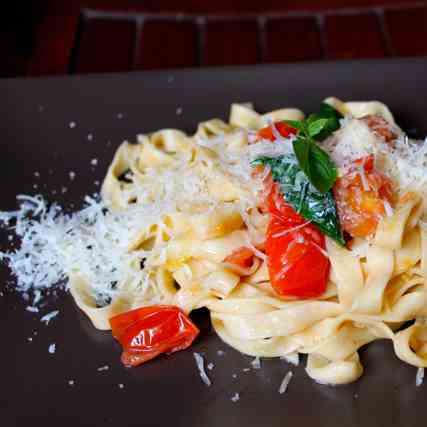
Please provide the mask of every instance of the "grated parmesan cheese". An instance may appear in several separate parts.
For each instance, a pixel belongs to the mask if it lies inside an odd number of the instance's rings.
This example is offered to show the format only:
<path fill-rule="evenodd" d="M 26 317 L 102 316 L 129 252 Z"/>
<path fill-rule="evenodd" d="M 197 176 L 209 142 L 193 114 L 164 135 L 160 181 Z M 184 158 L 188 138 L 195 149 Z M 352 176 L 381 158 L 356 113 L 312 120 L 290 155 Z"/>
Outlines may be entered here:
<path fill-rule="evenodd" d="M 427 139 L 423 141 L 411 140 L 403 133 L 395 142 L 393 146 L 384 144 L 379 154 L 382 155 L 382 164 L 379 165 L 394 181 L 398 183 L 399 187 L 405 189 L 424 190 L 427 182 Z"/>
<path fill-rule="evenodd" d="M 295 366 L 298 366 L 299 364 L 299 353 L 295 352 L 296 353 L 291 353 L 287 355 L 281 356 L 280 359 L 292 364 Z"/>
<path fill-rule="evenodd" d="M 103 365 L 105 366 L 102 366 L 98 368 L 97 369 L 98 372 L 100 372 L 109 370 L 109 366 L 107 365 Z"/>
<path fill-rule="evenodd" d="M 16 289 L 21 292 L 42 291 L 67 288 L 66 281 L 68 274 L 74 272 L 76 267 L 92 286 L 93 294 L 101 304 L 114 295 L 114 284 L 123 282 L 125 278 L 133 278 L 138 286 L 143 286 L 144 273 L 132 267 L 133 262 L 141 260 L 138 252 L 128 253 L 127 247 L 136 234 L 135 229 L 142 218 L 134 212 L 123 214 L 106 213 L 103 203 L 87 198 L 85 207 L 80 211 L 72 215 L 64 214 L 59 206 L 55 204 L 48 208 L 45 201 L 39 196 L 34 197 L 20 196 L 21 208 L 18 212 L 0 213 L 0 221 L 9 226 L 14 223 L 15 232 L 21 239 L 21 248 L 7 253 L 0 253 L 1 259 L 6 260 L 17 279 Z"/>
<path fill-rule="evenodd" d="M 251 363 L 252 367 L 255 369 L 259 369 L 261 368 L 261 364 L 260 357 L 258 356 L 256 357 L 255 357 Z"/>
<path fill-rule="evenodd" d="M 238 402 L 240 398 L 240 394 L 237 392 L 229 399 L 234 403 Z"/>
<path fill-rule="evenodd" d="M 287 234 L 295 231 L 300 229 L 304 227 L 312 222 L 313 221 L 309 220 L 299 225 L 274 234 L 271 236 L 277 238 L 277 237 L 281 237 Z"/>
<path fill-rule="evenodd" d="M 394 211 L 392 207 L 388 201 L 386 200 L 383 201 L 384 209 L 385 211 L 387 216 L 390 217 L 393 215 Z"/>
<path fill-rule="evenodd" d="M 57 310 L 53 310 L 55 311 L 50 312 L 43 316 L 40 320 L 41 322 L 45 322 L 46 325 L 48 325 L 51 320 L 58 315 L 59 311 Z M 40 291 L 36 291 L 34 292 L 38 292 Z"/>
<path fill-rule="evenodd" d="M 289 371 L 285 376 L 282 381 L 279 388 L 278 392 L 283 395 L 286 391 L 291 380 L 293 375 L 292 371 Z"/>
<path fill-rule="evenodd" d="M 193 354 L 196 362 L 197 367 L 199 371 L 200 376 L 203 382 L 207 387 L 211 386 L 211 381 L 207 375 L 205 370 L 204 367 L 204 360 L 203 356 L 198 353 L 194 352 Z"/>
<path fill-rule="evenodd" d="M 422 385 L 424 378 L 424 368 L 418 368 L 416 376 L 416 386 L 418 387 Z"/>

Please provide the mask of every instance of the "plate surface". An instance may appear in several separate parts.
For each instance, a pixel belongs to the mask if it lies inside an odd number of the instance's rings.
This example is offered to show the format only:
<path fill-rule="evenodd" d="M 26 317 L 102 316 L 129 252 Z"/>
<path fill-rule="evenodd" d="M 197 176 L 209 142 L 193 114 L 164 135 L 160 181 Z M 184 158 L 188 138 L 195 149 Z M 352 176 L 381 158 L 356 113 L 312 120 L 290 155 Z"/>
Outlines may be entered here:
<path fill-rule="evenodd" d="M 394 426 L 405 427 L 421 425 L 427 399 L 427 384 L 415 388 L 416 370 L 395 358 L 391 342 L 377 342 L 360 351 L 365 375 L 355 384 L 333 388 L 319 385 L 307 377 L 302 364 L 297 368 L 279 360 L 262 360 L 262 369 L 243 372 L 253 359 L 240 354 L 223 344 L 210 328 L 206 312 L 197 313 L 194 318 L 202 328 L 201 336 L 191 350 L 160 358 L 136 369 L 125 369 L 119 362 L 120 349 L 109 334 L 95 331 L 67 295 L 52 301 L 37 314 L 26 311 L 26 301 L 3 289 L 10 279 L 6 268 L 1 267 L 0 286 L 0 318 L 2 341 L 0 356 L 0 424 L 8 427 L 32 424 L 43 426 L 187 426 L 285 426 L 295 422 L 300 426 Z M 362 100 L 378 99 L 388 104 L 402 126 L 412 132 L 427 133 L 427 59 L 408 60 L 328 63 L 143 73 L 116 75 L 0 81 L 0 180 L 3 184 L 0 202 L 0 210 L 15 209 L 15 195 L 42 193 L 51 201 L 56 200 L 70 209 L 81 206 L 84 195 L 96 192 L 116 148 L 123 139 L 134 139 L 137 133 L 175 126 L 193 133 L 198 122 L 214 117 L 227 118 L 230 102 L 253 102 L 257 110 L 263 112 L 285 106 L 295 106 L 313 112 L 324 97 L 334 95 L 345 99 Z M 204 353 L 206 360 L 215 364 L 209 374 L 214 384 L 209 389 L 201 382 L 192 354 L 193 350 Z M 295 374 L 285 395 L 278 394 L 279 383 L 289 369 Z M 42 315 L 58 307 L 61 313 L 47 326 L 38 321 Z M 1 236 L 2 249 L 9 243 L 4 232 Z M 234 404 L 230 399 L 238 391 L 241 400 Z M 56 353 L 49 354 L 48 346 L 56 343 Z M 217 355 L 218 350 L 225 350 L 224 356 Z M 105 364 L 109 370 L 98 371 Z"/>

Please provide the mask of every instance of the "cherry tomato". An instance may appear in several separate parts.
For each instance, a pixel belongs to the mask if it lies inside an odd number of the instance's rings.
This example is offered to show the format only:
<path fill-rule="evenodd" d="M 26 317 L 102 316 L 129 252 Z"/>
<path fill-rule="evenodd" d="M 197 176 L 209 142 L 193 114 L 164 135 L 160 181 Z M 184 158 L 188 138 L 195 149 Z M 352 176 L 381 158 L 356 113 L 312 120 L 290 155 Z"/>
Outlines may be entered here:
<path fill-rule="evenodd" d="M 224 262 L 230 263 L 245 268 L 251 267 L 253 260 L 254 255 L 253 251 L 249 248 L 242 246 L 234 251 L 224 259 Z"/>
<path fill-rule="evenodd" d="M 110 320 L 113 336 L 119 341 L 123 348 L 123 352 L 121 358 L 123 364 L 127 366 L 136 366 L 154 358 L 163 353 L 172 353 L 189 347 L 200 331 L 185 314 L 182 310 L 174 306 L 158 305 L 140 308 L 114 316 Z"/>
<path fill-rule="evenodd" d="M 285 138 L 297 133 L 297 130 L 284 122 L 275 122 L 274 125 L 276 129 L 281 136 Z M 266 139 L 272 141 L 277 140 L 271 124 L 268 126 L 261 129 L 257 132 L 258 139 Z"/>
<path fill-rule="evenodd" d="M 270 281 L 274 290 L 281 296 L 291 296 L 297 298 L 313 298 L 319 296 L 325 291 L 329 275 L 330 263 L 325 251 L 325 238 L 315 225 L 309 223 L 292 208 L 284 199 L 280 192 L 278 185 L 274 184 L 268 198 L 268 207 L 271 217 L 268 227 L 265 247 L 268 258 L 267 262 L 269 271 Z"/>
<path fill-rule="evenodd" d="M 372 154 L 370 156 L 354 161 L 344 176 L 338 178 L 334 186 L 333 191 L 337 206 L 341 225 L 343 229 L 353 237 L 365 237 L 373 235 L 377 227 L 378 223 L 386 214 L 386 204 L 392 205 L 392 184 L 389 178 L 374 169 L 374 158 Z"/>
<path fill-rule="evenodd" d="M 397 136 L 392 130 L 390 125 L 382 116 L 376 115 L 368 115 L 360 119 L 365 122 L 369 128 L 379 135 L 387 142 L 391 142 L 395 140 Z"/>

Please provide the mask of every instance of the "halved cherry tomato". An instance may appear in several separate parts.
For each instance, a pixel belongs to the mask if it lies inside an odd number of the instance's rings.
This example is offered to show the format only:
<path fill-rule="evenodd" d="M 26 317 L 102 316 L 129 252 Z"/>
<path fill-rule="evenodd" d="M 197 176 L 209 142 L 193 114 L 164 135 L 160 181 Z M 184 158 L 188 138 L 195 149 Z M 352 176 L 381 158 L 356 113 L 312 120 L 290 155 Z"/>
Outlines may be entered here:
<path fill-rule="evenodd" d="M 356 160 L 350 167 L 347 173 L 342 177 L 338 178 L 334 186 L 333 191 L 337 206 L 341 225 L 343 229 L 353 237 L 362 237 L 371 236 L 375 231 L 380 220 L 385 216 L 386 212 L 385 204 L 387 203 L 392 207 L 392 184 L 389 178 L 374 169 L 374 157 L 371 155 L 361 159 Z"/>
<path fill-rule="evenodd" d="M 250 248 L 242 246 L 234 251 L 224 259 L 224 262 L 230 263 L 245 268 L 251 267 L 251 266 L 253 262 L 254 253 L 253 252 Z"/>
<path fill-rule="evenodd" d="M 268 207 L 271 217 L 268 227 L 266 244 L 265 248 L 268 259 L 268 265 L 270 280 L 273 288 L 279 295 L 300 298 L 311 298 L 319 296 L 325 291 L 329 275 L 330 263 L 325 253 L 325 238 L 315 225 L 309 223 L 286 202 L 280 192 L 278 185 L 274 184 L 268 198 Z"/>
<path fill-rule="evenodd" d="M 282 137 L 286 138 L 292 135 L 297 133 L 296 129 L 282 121 L 280 122 L 275 122 L 274 125 L 276 129 Z M 259 139 L 266 139 L 271 141 L 275 141 L 276 137 L 273 130 L 272 125 L 263 128 L 258 131 L 257 135 Z"/>
<path fill-rule="evenodd" d="M 158 305 L 140 308 L 114 316 L 110 320 L 113 336 L 119 341 L 123 348 L 123 352 L 121 358 L 123 364 L 127 366 L 136 366 L 156 357 L 163 353 L 172 353 L 189 347 L 199 333 L 199 329 L 195 326 L 185 313 L 176 306 Z"/>

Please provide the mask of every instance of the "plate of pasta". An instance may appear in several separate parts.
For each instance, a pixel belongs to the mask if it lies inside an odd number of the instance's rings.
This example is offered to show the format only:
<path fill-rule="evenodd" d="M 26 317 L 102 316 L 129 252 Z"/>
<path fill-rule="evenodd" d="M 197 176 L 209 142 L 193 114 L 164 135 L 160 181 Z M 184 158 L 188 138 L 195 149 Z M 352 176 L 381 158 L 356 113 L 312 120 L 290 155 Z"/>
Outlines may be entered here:
<path fill-rule="evenodd" d="M 187 100 L 184 106 L 173 104 L 186 89 L 198 93 L 190 71 L 123 76 L 4 84 L 2 90 L 30 91 L 31 101 L 49 87 L 45 100 L 16 115 L 28 121 L 30 130 L 43 129 L 35 140 L 65 138 L 69 145 L 56 147 L 50 154 L 37 153 L 37 146 L 25 139 L 22 155 L 5 153 L 13 166 L 5 171 L 7 182 L 17 175 L 22 162 L 32 166 L 6 192 L 0 216 L 5 241 L 0 253 L 6 280 L 2 297 L 8 317 L 5 324 L 25 325 L 23 311 L 62 333 L 49 341 L 48 353 L 59 356 L 55 377 L 69 364 L 75 368 L 62 385 L 52 385 L 58 394 L 86 406 L 94 390 L 116 409 L 105 408 L 106 419 L 117 420 L 124 409 L 129 425 L 145 420 L 150 425 L 172 422 L 181 425 L 229 425 L 234 410 L 238 421 L 259 425 L 258 409 L 290 421 L 304 413 L 304 400 L 309 398 L 322 416 L 334 402 L 343 406 L 337 416 L 348 425 L 377 425 L 372 406 L 379 390 L 405 410 L 408 392 L 416 408 L 425 396 L 423 380 L 427 359 L 427 140 L 414 136 L 394 115 L 393 105 L 407 116 L 412 112 L 395 103 L 410 95 L 405 84 L 394 100 L 372 83 L 358 93 L 342 75 L 348 65 L 316 65 L 318 90 L 308 90 L 303 101 L 298 94 L 308 83 L 307 67 L 299 66 L 246 69 L 251 84 L 262 75 L 272 79 L 263 90 L 248 89 L 240 70 L 205 71 L 203 85 L 220 85 L 227 77 L 234 85 L 225 98 L 226 85 L 214 96 L 214 105 Z M 88 371 L 101 358 L 109 363 L 92 370 L 110 371 L 117 386 L 114 391 Z M 12 140 L 29 137 L 30 131 L 16 130 L 9 103 L 3 113 Z M 117 96 L 91 115 L 98 94 L 113 82 Z M 398 78 L 399 63 L 374 63 L 388 70 L 390 83 Z M 134 416 L 139 395 L 148 402 L 145 419 Z M 277 84 L 284 72 L 289 80 L 298 74 L 297 89 Z M 380 399 L 381 422 L 393 420 L 394 409 L 385 414 L 387 404 Z M 138 98 L 132 86 L 141 89 L 144 120 L 141 133 Z M 34 347 L 23 352 L 49 370 Z M 192 393 L 203 409 L 184 408 Z M 149 111 L 149 99 L 158 90 L 160 101 Z M 423 61 L 408 62 L 406 66 L 420 73 Z M 99 425 L 93 410 L 87 408 L 91 425 Z M 353 64 L 353 69 L 366 70 L 372 62 Z M 327 80 L 332 69 L 338 83 L 335 87 Z M 77 410 L 74 419 L 81 426 L 84 412 Z M 72 106 L 59 102 L 60 96 L 68 96 Z M 26 344 L 40 340 L 35 330 Z M 79 396 L 69 394 L 82 382 Z M 5 383 L 18 381 L 9 372 Z M 170 414 L 160 408 L 172 402 Z M 13 359 L 22 360 L 22 348 Z M 272 426 L 279 420 L 266 416 Z M 328 426 L 338 421 L 326 417 Z M 82 112 L 75 109 L 88 101 Z M 48 180 L 42 185 L 43 169 Z M 5 333 L 14 342 L 16 334 Z M 185 384 L 185 396 L 178 390 Z M 49 178 L 61 173 L 65 178 Z"/>

